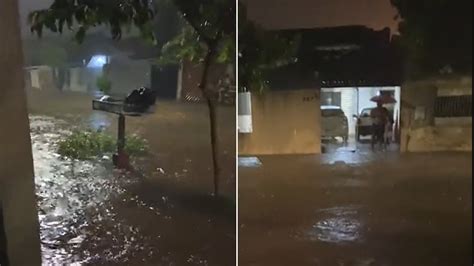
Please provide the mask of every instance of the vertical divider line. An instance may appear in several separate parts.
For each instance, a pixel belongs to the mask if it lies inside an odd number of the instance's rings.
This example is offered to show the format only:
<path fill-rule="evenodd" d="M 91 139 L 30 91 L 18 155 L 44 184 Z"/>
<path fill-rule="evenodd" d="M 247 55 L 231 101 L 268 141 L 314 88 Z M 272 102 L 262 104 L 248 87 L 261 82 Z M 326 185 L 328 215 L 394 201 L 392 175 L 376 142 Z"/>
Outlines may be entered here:
<path fill-rule="evenodd" d="M 235 194 L 236 201 L 235 206 L 236 210 L 235 232 L 236 250 L 235 255 L 236 253 L 236 266 L 238 266 L 238 261 L 239 233 L 239 203 L 238 198 L 239 200 L 239 193 L 238 186 L 239 188 L 238 165 L 238 107 L 239 77 L 238 73 L 239 65 L 238 56 L 239 52 L 238 31 L 238 19 L 239 9 L 238 0 L 235 0 L 235 8 L 236 12 L 235 21 L 235 63 L 235 86 L 236 84 L 235 91 L 235 116 L 236 114 L 235 121 L 235 133 L 236 138 L 235 145 L 236 145 L 235 150 L 235 180 L 236 178 L 235 185 L 236 189 Z"/>

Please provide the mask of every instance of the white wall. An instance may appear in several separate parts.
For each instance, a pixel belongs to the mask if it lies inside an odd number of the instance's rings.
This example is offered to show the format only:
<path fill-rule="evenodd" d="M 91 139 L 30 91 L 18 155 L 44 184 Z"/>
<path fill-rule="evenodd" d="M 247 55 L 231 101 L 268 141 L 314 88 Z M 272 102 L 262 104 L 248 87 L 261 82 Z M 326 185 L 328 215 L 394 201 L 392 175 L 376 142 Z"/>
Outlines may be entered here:
<path fill-rule="evenodd" d="M 340 106 L 347 118 L 348 122 L 349 131 L 349 135 L 355 135 L 355 124 L 356 122 L 352 115 L 359 113 L 357 111 L 357 90 L 352 87 L 340 87 L 338 88 L 322 88 L 322 92 L 341 92 L 341 106 Z"/>
<path fill-rule="evenodd" d="M 319 154 L 321 151 L 320 120 L 320 94 L 318 89 L 300 89 L 302 90 L 280 91 L 267 91 L 261 94 L 256 93 L 252 95 L 251 105 L 252 113 L 252 133 L 238 133 L 239 141 L 238 143 L 240 155 L 262 155 L 285 154 Z"/>
<path fill-rule="evenodd" d="M 112 94 L 121 94 L 126 95 L 134 89 L 138 88 L 142 86 L 151 86 L 151 66 L 149 60 L 132 60 L 124 55 L 119 55 L 111 57 L 109 77 L 112 82 L 112 86 L 111 90 Z"/>

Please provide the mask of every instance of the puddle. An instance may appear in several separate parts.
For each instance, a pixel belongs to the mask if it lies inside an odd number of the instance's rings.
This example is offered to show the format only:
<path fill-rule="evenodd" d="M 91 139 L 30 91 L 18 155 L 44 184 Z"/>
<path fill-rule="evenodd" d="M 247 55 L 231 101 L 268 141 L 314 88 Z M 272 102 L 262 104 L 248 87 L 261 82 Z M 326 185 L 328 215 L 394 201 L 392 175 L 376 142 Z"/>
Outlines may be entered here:
<path fill-rule="evenodd" d="M 331 243 L 337 243 L 358 242 L 362 240 L 362 234 L 363 224 L 359 217 L 359 213 L 360 207 L 356 206 L 351 206 L 347 207 L 338 207 L 320 210 L 316 213 L 320 217 L 316 223 L 312 225 L 310 229 L 296 237 L 302 240 L 317 241 Z"/>
<path fill-rule="evenodd" d="M 238 160 L 238 166 L 241 167 L 248 167 L 253 168 L 260 167 L 262 164 L 260 160 L 256 157 L 239 157 Z"/>

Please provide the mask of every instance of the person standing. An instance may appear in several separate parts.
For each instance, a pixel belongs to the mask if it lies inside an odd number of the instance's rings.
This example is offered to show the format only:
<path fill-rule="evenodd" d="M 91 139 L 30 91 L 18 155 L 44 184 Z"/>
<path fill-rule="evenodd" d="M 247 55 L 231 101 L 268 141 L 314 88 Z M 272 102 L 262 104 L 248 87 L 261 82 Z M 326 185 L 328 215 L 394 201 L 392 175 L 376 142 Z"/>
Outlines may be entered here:
<path fill-rule="evenodd" d="M 371 110 L 370 117 L 371 115 L 372 121 L 372 133 L 371 146 L 373 150 L 376 142 L 377 142 L 381 145 L 385 144 L 384 143 L 384 139 L 385 127 L 387 123 L 389 120 L 389 110 L 384 107 L 383 106 L 382 102 L 377 102 L 377 107 Z"/>

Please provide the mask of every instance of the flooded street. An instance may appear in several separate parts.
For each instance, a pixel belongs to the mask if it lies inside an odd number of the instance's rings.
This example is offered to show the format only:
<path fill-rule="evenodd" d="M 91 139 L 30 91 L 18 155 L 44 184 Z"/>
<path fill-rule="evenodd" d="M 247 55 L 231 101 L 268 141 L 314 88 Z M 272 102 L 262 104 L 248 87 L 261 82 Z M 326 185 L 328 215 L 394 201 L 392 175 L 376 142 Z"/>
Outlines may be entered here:
<path fill-rule="evenodd" d="M 31 135 L 35 168 L 36 191 L 38 199 L 43 261 L 43 265 L 235 265 L 235 112 L 233 107 L 220 107 L 219 123 L 222 167 L 221 196 L 217 199 L 212 196 L 212 178 L 210 145 L 206 107 L 198 104 L 181 104 L 170 102 L 158 102 L 156 113 L 146 117 L 126 119 L 127 134 L 137 134 L 146 139 L 150 148 L 150 155 L 133 159 L 134 172 L 114 171 L 110 156 L 88 161 L 74 161 L 62 159 L 56 152 L 58 141 L 77 129 L 104 129 L 115 136 L 117 124 L 114 116 L 91 111 L 90 97 L 78 94 L 34 94 L 30 93 L 29 98 Z"/>
<path fill-rule="evenodd" d="M 471 265 L 472 251 L 472 190 L 472 171 L 471 167 L 472 153 L 399 154 L 395 152 L 383 152 L 371 153 L 363 149 L 352 152 L 343 151 L 316 156 L 263 156 L 256 159 L 244 158 L 239 159 L 239 265 L 276 265 L 395 266 Z"/>

